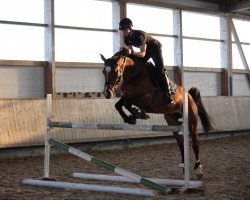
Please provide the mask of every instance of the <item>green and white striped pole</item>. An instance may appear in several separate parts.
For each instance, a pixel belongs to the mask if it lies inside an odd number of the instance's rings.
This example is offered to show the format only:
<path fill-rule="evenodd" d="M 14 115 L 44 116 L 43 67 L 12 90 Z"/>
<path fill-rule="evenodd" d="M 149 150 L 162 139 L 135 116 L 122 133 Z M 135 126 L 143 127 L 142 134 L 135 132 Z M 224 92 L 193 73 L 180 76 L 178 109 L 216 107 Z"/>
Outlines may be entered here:
<path fill-rule="evenodd" d="M 108 170 L 123 176 L 129 178 L 133 180 L 137 183 L 139 183 L 154 189 L 161 192 L 162 193 L 169 193 L 172 191 L 171 188 L 166 187 L 151 181 L 136 174 L 130 172 L 126 170 L 115 166 L 109 163 L 98 159 L 86 153 L 80 151 L 63 143 L 60 142 L 53 139 L 49 139 L 49 144 L 56 146 L 56 147 L 68 152 L 85 160 L 95 164 L 104 168 Z"/>

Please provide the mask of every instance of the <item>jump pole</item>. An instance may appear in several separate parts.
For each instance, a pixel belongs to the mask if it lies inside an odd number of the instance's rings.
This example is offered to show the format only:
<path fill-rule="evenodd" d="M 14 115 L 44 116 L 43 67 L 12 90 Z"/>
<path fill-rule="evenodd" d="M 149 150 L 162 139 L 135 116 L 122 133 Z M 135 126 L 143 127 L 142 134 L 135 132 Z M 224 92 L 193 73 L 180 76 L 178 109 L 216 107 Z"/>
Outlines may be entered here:
<path fill-rule="evenodd" d="M 123 176 L 104 175 L 100 174 L 85 173 L 81 173 L 75 172 L 74 174 L 73 172 L 73 177 L 83 179 L 93 180 L 108 181 L 120 182 L 135 183 L 133 180 Z M 168 179 L 150 178 L 146 178 L 154 182 L 162 185 L 175 186 L 185 186 L 185 180 L 178 180 Z M 203 181 L 190 181 L 190 187 L 202 187 L 203 185 Z"/>
<path fill-rule="evenodd" d="M 62 188 L 77 189 L 90 191 L 101 192 L 108 192 L 126 194 L 143 196 L 147 196 L 152 197 L 157 196 L 157 192 L 153 190 L 142 189 L 134 188 L 127 188 L 112 186 L 105 186 L 89 184 L 70 183 L 66 182 L 46 181 L 42 180 L 30 179 L 25 179 L 24 181 L 23 179 L 23 184 L 33 185 L 51 187 Z"/>
<path fill-rule="evenodd" d="M 151 181 L 136 174 L 130 172 L 126 170 L 111 164 L 102 160 L 98 159 L 95 157 L 83 152 L 76 149 L 58 141 L 53 139 L 49 139 L 49 144 L 52 145 L 56 146 L 56 147 L 68 152 L 74 155 L 87 161 L 97 165 L 115 173 L 133 180 L 134 181 L 141 184 L 149 187 L 158 191 L 162 193 L 169 193 L 172 191 L 171 188 L 166 187 Z"/>
<path fill-rule="evenodd" d="M 49 127 L 66 128 L 86 129 L 92 129 L 111 130 L 119 130 L 138 131 L 151 131 L 158 132 L 163 131 L 178 132 L 183 130 L 184 129 L 180 126 L 176 126 L 160 125 L 140 125 L 120 124 L 105 124 L 89 123 L 87 124 L 79 122 L 55 122 L 49 121 L 48 123 Z"/>

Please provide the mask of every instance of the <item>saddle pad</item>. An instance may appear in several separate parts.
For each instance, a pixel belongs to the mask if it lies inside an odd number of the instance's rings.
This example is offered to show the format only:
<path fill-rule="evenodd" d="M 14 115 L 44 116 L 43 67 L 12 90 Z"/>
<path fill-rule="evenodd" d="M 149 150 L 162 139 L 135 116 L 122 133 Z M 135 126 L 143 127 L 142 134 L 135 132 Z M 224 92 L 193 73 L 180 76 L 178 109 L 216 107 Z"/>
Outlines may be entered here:
<path fill-rule="evenodd" d="M 160 84 L 157 77 L 158 76 L 157 73 L 158 73 L 154 65 L 152 64 L 154 63 L 148 62 L 146 63 L 146 67 L 148 71 L 148 72 L 150 75 L 153 81 L 156 86 L 156 87 L 160 89 L 160 87 L 161 89 Z M 178 92 L 178 88 L 176 84 L 171 80 L 169 78 L 170 83 L 169 81 L 170 85 L 170 89 L 171 93 L 175 94 L 176 93 Z"/>
<path fill-rule="evenodd" d="M 170 81 L 170 89 L 171 93 L 173 93 L 174 94 L 178 92 L 178 88 L 176 84 L 171 80 Z"/>

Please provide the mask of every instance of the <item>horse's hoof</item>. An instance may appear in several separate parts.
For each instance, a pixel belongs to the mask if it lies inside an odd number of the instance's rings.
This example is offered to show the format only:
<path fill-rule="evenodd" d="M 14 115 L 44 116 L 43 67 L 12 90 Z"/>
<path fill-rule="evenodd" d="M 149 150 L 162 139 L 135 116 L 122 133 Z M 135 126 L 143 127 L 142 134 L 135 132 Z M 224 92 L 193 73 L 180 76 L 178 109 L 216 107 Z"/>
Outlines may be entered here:
<path fill-rule="evenodd" d="M 181 168 L 184 174 L 184 169 L 185 171 L 184 167 L 184 163 L 180 163 L 178 166 L 178 168 Z"/>
<path fill-rule="evenodd" d="M 197 176 L 197 180 L 203 180 L 203 174 L 198 174 Z"/>
<path fill-rule="evenodd" d="M 135 122 L 137 122 L 135 117 L 131 115 L 125 119 L 124 122 L 129 124 L 133 124 L 133 125 L 137 123 Z"/>
<path fill-rule="evenodd" d="M 184 168 L 184 163 L 181 163 L 177 166 L 180 168 Z"/>
<path fill-rule="evenodd" d="M 198 180 L 202 180 L 203 178 L 203 169 L 202 165 L 200 165 L 194 170 L 196 171 L 196 175 Z"/>
<path fill-rule="evenodd" d="M 140 119 L 145 119 L 145 120 L 150 118 L 149 115 L 147 115 L 145 111 L 141 111 L 140 115 Z"/>

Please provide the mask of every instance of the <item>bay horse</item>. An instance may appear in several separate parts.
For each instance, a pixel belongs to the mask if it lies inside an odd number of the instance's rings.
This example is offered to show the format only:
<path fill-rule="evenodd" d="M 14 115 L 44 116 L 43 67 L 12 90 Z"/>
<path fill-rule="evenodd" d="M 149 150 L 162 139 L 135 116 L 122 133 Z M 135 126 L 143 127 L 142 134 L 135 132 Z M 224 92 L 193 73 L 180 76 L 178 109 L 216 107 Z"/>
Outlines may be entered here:
<path fill-rule="evenodd" d="M 177 120 L 183 116 L 183 93 L 184 89 L 179 85 L 176 84 L 178 88 L 177 93 L 171 95 L 175 102 L 174 104 L 166 104 L 165 92 L 157 87 L 151 77 L 149 72 L 146 67 L 144 62 L 132 56 L 126 56 L 118 53 L 107 60 L 102 54 L 101 57 L 104 62 L 104 66 L 103 73 L 105 77 L 104 91 L 104 96 L 108 99 L 110 99 L 119 86 L 121 91 L 121 99 L 115 104 L 115 108 L 118 110 L 125 123 L 134 124 L 136 123 L 136 118 L 146 118 L 145 113 L 141 116 L 139 111 L 131 106 L 134 105 L 148 113 L 164 114 L 164 117 L 168 125 L 179 125 L 182 123 Z M 194 167 L 196 174 L 199 179 L 203 176 L 202 166 L 199 157 L 199 145 L 197 129 L 198 121 L 198 117 L 200 117 L 201 123 L 206 134 L 212 130 L 213 130 L 210 117 L 206 111 L 202 103 L 199 89 L 193 86 L 188 93 L 188 106 L 189 128 L 189 132 L 192 139 L 192 145 L 196 161 Z M 178 132 L 172 132 L 178 144 L 181 153 L 182 161 L 180 166 L 184 167 L 184 144 L 183 135 Z M 123 109 L 123 105 L 131 114 L 128 116 Z"/>

